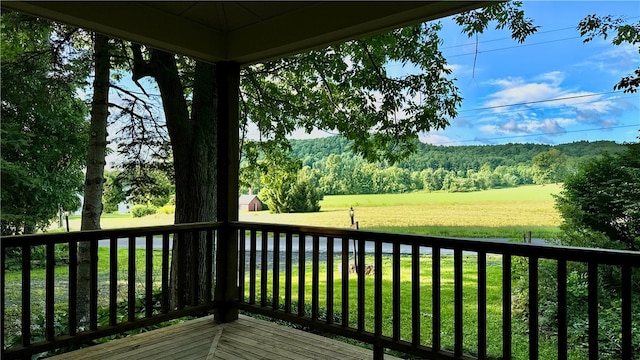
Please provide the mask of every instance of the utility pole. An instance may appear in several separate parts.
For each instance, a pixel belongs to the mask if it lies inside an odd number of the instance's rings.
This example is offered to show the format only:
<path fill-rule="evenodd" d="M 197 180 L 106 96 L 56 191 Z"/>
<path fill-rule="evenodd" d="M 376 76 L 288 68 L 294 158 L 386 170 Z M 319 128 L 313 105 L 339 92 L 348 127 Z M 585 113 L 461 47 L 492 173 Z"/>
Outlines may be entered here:
<path fill-rule="evenodd" d="M 351 222 L 351 229 L 359 230 L 359 223 L 355 221 L 354 215 L 355 213 L 353 207 L 350 207 L 349 213 Z M 358 269 L 357 258 L 357 248 L 356 241 L 357 240 L 353 239 L 353 244 L 354 264 L 355 269 L 356 273 Z"/>

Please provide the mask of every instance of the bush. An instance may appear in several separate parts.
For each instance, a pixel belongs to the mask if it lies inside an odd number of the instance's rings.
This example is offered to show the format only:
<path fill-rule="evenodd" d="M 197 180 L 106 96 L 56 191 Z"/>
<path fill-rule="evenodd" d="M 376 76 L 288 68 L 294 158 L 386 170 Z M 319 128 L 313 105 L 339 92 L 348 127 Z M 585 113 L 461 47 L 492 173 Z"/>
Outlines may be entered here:
<path fill-rule="evenodd" d="M 601 359 L 616 359 L 621 357 L 621 303 L 620 284 L 616 284 L 611 279 L 620 279 L 619 267 L 600 265 L 598 269 L 598 302 L 599 354 Z M 574 344 L 577 349 L 586 352 L 588 348 L 588 284 L 587 267 L 585 263 L 575 262 L 567 262 L 567 330 L 568 342 Z M 557 260 L 539 259 L 538 270 L 538 320 L 540 335 L 551 338 L 557 336 L 558 320 L 557 286 L 558 282 L 557 271 Z M 512 265 L 513 292 L 512 307 L 514 318 L 527 322 L 532 315 L 529 311 L 528 270 L 528 258 L 514 257 Z M 634 354 L 640 354 L 640 336 L 634 331 L 632 345 Z M 634 316 L 631 323 L 634 329 L 640 328 L 640 319 Z M 640 307 L 640 300 L 639 296 L 634 296 L 632 307 L 636 308 Z M 633 275 L 634 280 L 640 277 L 640 271 L 634 270 Z M 640 292 L 639 288 L 634 284 L 632 291 L 636 294 Z"/>
<path fill-rule="evenodd" d="M 134 205 L 131 210 L 131 213 L 134 218 L 144 217 L 143 216 L 155 214 L 157 212 L 157 208 L 153 205 L 149 204 L 145 205 Z"/>
<path fill-rule="evenodd" d="M 171 205 L 167 204 L 167 205 L 161 207 L 157 209 L 158 214 L 159 213 L 166 214 L 171 214 L 175 213 L 175 205 Z"/>

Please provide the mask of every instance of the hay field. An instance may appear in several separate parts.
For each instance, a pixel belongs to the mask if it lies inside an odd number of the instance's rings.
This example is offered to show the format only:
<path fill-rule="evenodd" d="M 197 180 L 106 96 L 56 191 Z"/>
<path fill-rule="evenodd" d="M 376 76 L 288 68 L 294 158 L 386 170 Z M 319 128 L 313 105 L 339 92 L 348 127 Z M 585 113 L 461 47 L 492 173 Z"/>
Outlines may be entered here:
<path fill-rule="evenodd" d="M 557 231 L 561 219 L 554 207 L 553 194 L 557 194 L 561 189 L 560 185 L 532 186 L 462 193 L 434 192 L 420 192 L 397 194 L 325 196 L 321 204 L 321 211 L 316 213 L 271 214 L 267 211 L 255 212 L 241 211 L 239 217 L 241 221 L 346 228 L 350 227 L 349 208 L 353 205 L 355 212 L 355 220 L 358 221 L 361 229 L 381 231 L 463 237 L 497 237 L 520 238 L 524 232 L 532 231 L 534 237 L 552 237 Z M 173 224 L 174 214 L 157 214 L 139 218 L 133 218 L 127 214 L 104 214 L 102 220 L 103 229 Z M 80 225 L 79 215 L 70 218 L 70 230 L 79 230 Z"/>

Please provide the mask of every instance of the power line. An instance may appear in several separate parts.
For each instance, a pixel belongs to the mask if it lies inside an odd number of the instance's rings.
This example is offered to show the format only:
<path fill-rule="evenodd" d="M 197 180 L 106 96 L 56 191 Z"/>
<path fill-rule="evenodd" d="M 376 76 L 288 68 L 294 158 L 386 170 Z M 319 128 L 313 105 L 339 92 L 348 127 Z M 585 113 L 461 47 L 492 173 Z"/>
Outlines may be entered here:
<path fill-rule="evenodd" d="M 571 37 L 567 38 L 557 39 L 534 43 L 516 45 L 512 46 L 494 49 L 485 50 L 481 51 L 477 51 L 477 55 L 478 54 L 493 52 L 512 49 L 516 48 L 520 48 L 539 45 L 570 40 L 575 39 L 580 39 L 580 36 Z M 466 56 L 471 55 L 475 55 L 476 52 L 471 52 L 467 53 L 454 55 L 447 55 L 446 58 L 452 58 Z"/>
<path fill-rule="evenodd" d="M 618 93 L 622 93 L 622 91 L 612 91 L 608 92 L 603 92 L 590 94 L 576 95 L 550 99 L 540 100 L 518 103 L 499 105 L 477 108 L 458 111 L 461 113 L 464 112 L 478 111 L 509 107 L 542 103 L 551 102 L 581 98 L 597 96 Z"/>
<path fill-rule="evenodd" d="M 561 105 L 557 106 L 543 107 L 531 107 L 514 109 L 500 112 L 501 115 L 506 114 L 522 113 L 525 112 L 543 110 L 554 110 L 561 111 L 564 109 L 569 109 L 575 105 L 592 104 L 597 103 L 603 101 L 620 101 L 625 100 L 631 98 L 640 96 L 640 94 L 632 96 L 613 98 L 604 100 L 588 101 L 572 103 L 570 105 L 566 104 Z M 472 111 L 470 110 L 463 110 L 459 112 Z"/>
<path fill-rule="evenodd" d="M 512 37 L 501 37 L 503 38 L 492 39 L 469 43 L 456 45 L 447 46 L 442 48 L 442 50 L 455 48 L 469 46 L 474 46 L 477 44 L 482 44 L 501 41 L 506 40 L 512 40 Z M 531 35 L 532 38 L 538 35 L 556 32 L 568 30 L 577 30 L 575 26 L 566 27 L 553 29 L 542 31 L 538 31 Z M 631 17 L 625 17 L 624 20 L 628 21 L 640 18 L 640 16 L 635 16 Z M 463 56 L 461 55 L 455 55 L 458 56 Z"/>
<path fill-rule="evenodd" d="M 561 28 L 550 30 L 545 31 L 537 32 L 531 35 L 532 36 L 554 32 L 562 31 L 571 29 L 575 30 L 576 28 L 574 25 L 573 27 L 569 27 Z M 484 44 L 488 43 L 501 41 L 506 40 L 513 40 L 512 37 L 503 37 L 501 38 L 494 39 L 488 40 L 478 41 L 477 44 Z M 454 48 L 470 46 L 475 46 L 477 42 L 471 42 L 473 43 L 468 43 L 464 44 L 454 45 L 443 47 L 442 50 L 450 49 Z"/>
<path fill-rule="evenodd" d="M 496 137 L 490 138 L 483 138 L 482 141 L 489 141 L 521 138 L 541 136 L 554 135 L 558 135 L 570 133 L 574 133 L 596 131 L 614 129 L 627 128 L 636 127 L 640 126 L 640 125 L 636 124 L 634 125 L 625 125 L 605 127 L 594 128 L 588 129 L 572 130 L 555 132 L 544 133 L 530 134 L 507 136 Z M 440 143 L 443 144 L 451 144 L 473 142 L 478 142 L 478 139 L 472 139 L 468 140 L 452 141 Z"/>

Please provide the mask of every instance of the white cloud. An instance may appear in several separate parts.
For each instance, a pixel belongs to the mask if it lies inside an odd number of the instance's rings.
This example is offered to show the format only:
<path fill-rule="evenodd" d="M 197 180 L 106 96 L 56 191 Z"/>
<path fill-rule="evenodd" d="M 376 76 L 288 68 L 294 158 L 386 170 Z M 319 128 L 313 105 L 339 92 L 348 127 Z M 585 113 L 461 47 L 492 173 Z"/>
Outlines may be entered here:
<path fill-rule="evenodd" d="M 637 108 L 622 97 L 614 96 L 585 91 L 578 91 L 564 85 L 565 73 L 558 71 L 553 71 L 538 75 L 529 80 L 518 77 L 510 77 L 490 80 L 489 84 L 498 89 L 489 95 L 483 105 L 486 109 L 485 114 L 479 115 L 475 123 L 484 124 L 478 128 L 484 133 L 505 135 L 512 134 L 516 135 L 543 134 L 548 136 L 566 133 L 568 127 L 574 125 L 587 124 L 593 127 L 608 128 L 618 125 L 618 118 L 627 111 Z"/>
<path fill-rule="evenodd" d="M 418 135 L 421 142 L 433 145 L 446 145 L 450 146 L 457 145 L 458 142 L 446 136 L 438 134 L 432 133 L 422 133 Z"/>
<path fill-rule="evenodd" d="M 538 82 L 526 82 L 521 78 L 509 78 L 492 80 L 489 84 L 502 88 L 489 96 L 490 100 L 484 103 L 484 107 L 496 108 L 495 111 L 500 112 L 505 111 L 504 107 L 508 105 L 526 103 L 551 99 L 568 96 L 568 92 L 563 90 L 560 86 L 562 74 L 559 72 L 541 74 Z"/>
<path fill-rule="evenodd" d="M 580 63 L 576 64 L 576 67 L 586 67 L 590 72 L 597 71 L 617 77 L 625 75 L 632 72 L 636 68 L 640 58 L 640 53 L 638 47 L 630 44 L 622 44 L 618 46 L 614 46 L 604 42 L 601 46 L 602 50 L 597 52 Z"/>
<path fill-rule="evenodd" d="M 556 86 L 560 85 L 565 78 L 565 74 L 563 72 L 557 71 L 551 71 L 553 72 L 549 72 L 539 75 L 536 79 L 544 82 L 548 82 Z"/>
<path fill-rule="evenodd" d="M 523 135 L 534 133 L 539 133 L 547 135 L 559 135 L 566 132 L 566 127 L 575 123 L 573 119 L 560 118 L 530 119 L 523 116 L 519 119 L 512 118 L 500 123 L 488 124 L 479 127 L 480 131 L 487 133 L 504 135 L 508 134 Z"/>

